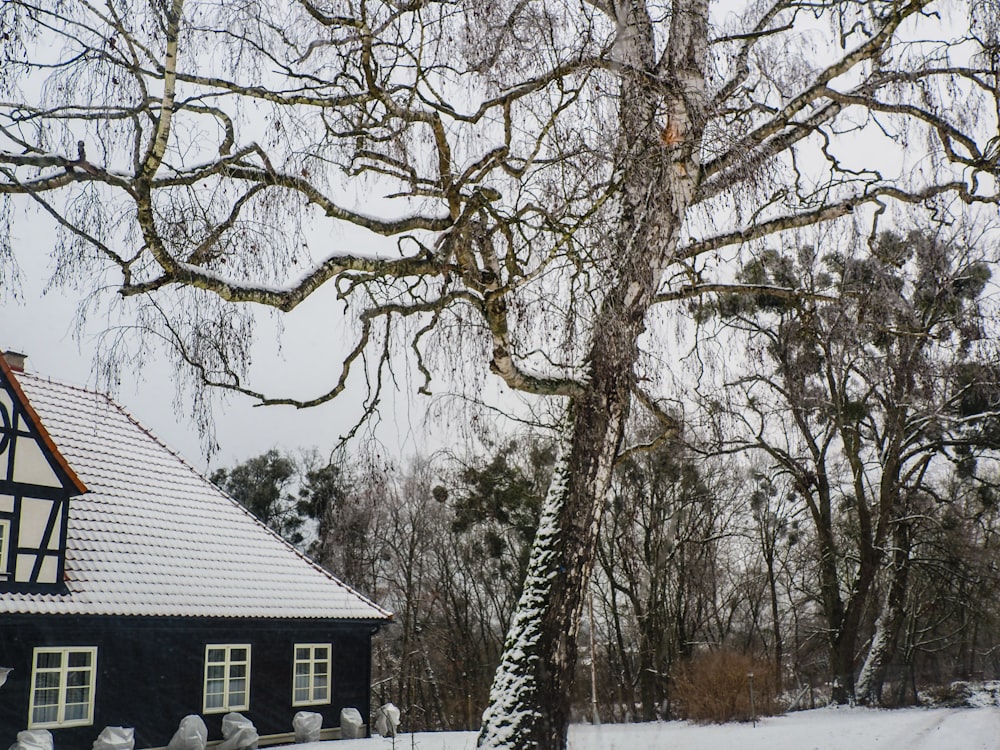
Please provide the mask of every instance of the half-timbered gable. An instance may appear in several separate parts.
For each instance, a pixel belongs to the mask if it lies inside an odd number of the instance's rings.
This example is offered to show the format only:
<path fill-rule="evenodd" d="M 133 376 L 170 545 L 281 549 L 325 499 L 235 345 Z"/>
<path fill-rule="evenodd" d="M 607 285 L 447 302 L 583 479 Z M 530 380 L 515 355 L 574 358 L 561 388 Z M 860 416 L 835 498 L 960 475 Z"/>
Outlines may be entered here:
<path fill-rule="evenodd" d="M 84 485 L 62 457 L 15 379 L 5 358 L 0 358 L 0 591 L 53 591 L 63 588 L 69 498 L 87 491 Z"/>

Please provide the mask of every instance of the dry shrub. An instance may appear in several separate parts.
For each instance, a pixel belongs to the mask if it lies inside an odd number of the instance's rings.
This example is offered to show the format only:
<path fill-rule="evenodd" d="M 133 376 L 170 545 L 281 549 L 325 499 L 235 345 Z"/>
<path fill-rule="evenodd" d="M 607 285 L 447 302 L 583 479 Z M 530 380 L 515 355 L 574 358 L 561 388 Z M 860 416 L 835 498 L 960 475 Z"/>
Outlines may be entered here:
<path fill-rule="evenodd" d="M 676 670 L 673 681 L 675 711 L 682 718 L 701 723 L 716 723 L 751 720 L 749 674 L 753 672 L 754 708 L 756 717 L 779 714 L 783 711 L 777 699 L 772 665 L 744 654 L 726 650 L 699 653 Z"/>

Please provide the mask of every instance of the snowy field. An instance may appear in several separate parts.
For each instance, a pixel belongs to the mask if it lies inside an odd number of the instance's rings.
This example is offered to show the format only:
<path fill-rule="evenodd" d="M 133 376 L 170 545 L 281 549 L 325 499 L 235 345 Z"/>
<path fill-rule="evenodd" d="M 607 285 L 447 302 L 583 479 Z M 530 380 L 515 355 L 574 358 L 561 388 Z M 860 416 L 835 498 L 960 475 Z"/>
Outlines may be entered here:
<path fill-rule="evenodd" d="M 652 724 L 592 726 L 582 725 L 571 727 L 570 750 L 995 750 L 1000 747 L 1000 707 L 881 710 L 854 708 L 825 708 L 760 720 L 756 726 L 737 724 L 701 726 L 678 722 Z M 473 732 L 402 734 L 394 740 L 376 737 L 370 739 L 296 745 L 296 750 L 474 750 L 476 736 Z"/>

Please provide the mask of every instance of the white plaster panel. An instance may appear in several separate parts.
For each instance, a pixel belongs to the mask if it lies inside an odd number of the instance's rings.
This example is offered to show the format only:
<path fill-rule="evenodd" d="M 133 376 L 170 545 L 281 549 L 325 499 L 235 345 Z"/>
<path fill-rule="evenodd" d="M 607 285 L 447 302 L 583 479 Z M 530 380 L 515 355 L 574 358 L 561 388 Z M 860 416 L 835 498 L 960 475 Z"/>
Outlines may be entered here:
<path fill-rule="evenodd" d="M 19 525 L 18 546 L 22 548 L 42 548 L 44 531 L 48 521 L 52 504 L 51 500 L 26 497 L 22 499 Z"/>
<path fill-rule="evenodd" d="M 17 440 L 13 481 L 49 487 L 58 487 L 62 486 L 41 448 L 36 440 L 22 437 Z"/>
<path fill-rule="evenodd" d="M 32 570 L 35 562 L 36 556 L 32 554 L 19 554 L 16 556 L 15 575 L 15 582 L 29 582 Z"/>
<path fill-rule="evenodd" d="M 55 523 L 53 528 L 53 532 L 46 548 L 51 551 L 58 551 L 61 545 L 62 519 L 63 509 L 59 508 L 56 513 Z"/>
<path fill-rule="evenodd" d="M 58 561 L 55 556 L 47 555 L 44 559 L 41 566 L 37 582 L 49 584 L 57 583 Z"/>

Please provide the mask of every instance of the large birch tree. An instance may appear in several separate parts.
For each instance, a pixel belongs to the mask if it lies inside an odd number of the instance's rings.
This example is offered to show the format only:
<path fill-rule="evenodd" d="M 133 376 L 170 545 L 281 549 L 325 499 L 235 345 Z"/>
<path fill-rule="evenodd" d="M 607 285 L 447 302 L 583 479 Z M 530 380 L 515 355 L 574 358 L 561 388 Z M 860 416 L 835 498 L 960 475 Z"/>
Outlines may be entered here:
<path fill-rule="evenodd" d="M 117 288 L 124 313 L 151 337 L 168 342 L 185 372 L 199 383 L 238 391 L 264 404 L 315 405 L 361 387 L 367 414 L 375 412 L 395 351 L 408 354 L 427 391 L 436 379 L 471 380 L 476 367 L 493 372 L 508 388 L 557 403 L 562 451 L 542 512 L 524 588 L 483 722 L 481 747 L 565 747 L 579 618 L 611 474 L 633 403 L 660 416 L 665 432 L 675 429 L 662 400 L 682 395 L 664 390 L 661 323 L 685 297 L 733 289 L 735 262 L 798 228 L 849 220 L 874 233 L 900 203 L 921 207 L 944 218 L 996 203 L 998 44 L 992 3 L 915 0 L 861 0 L 669 3 L 655 0 L 246 0 L 229 4 L 199 0 L 7 0 L 0 8 L 0 190 L 4 198 L 0 252 L 5 261 L 39 249 L 9 240 L 15 205 L 34 205 L 63 231 L 54 255 L 57 278 L 97 289 Z M 340 299 L 355 337 L 327 391 L 306 399 L 264 392 L 245 379 L 254 308 L 289 312 L 314 295 Z M 458 347 L 467 365 L 451 376 Z"/>

